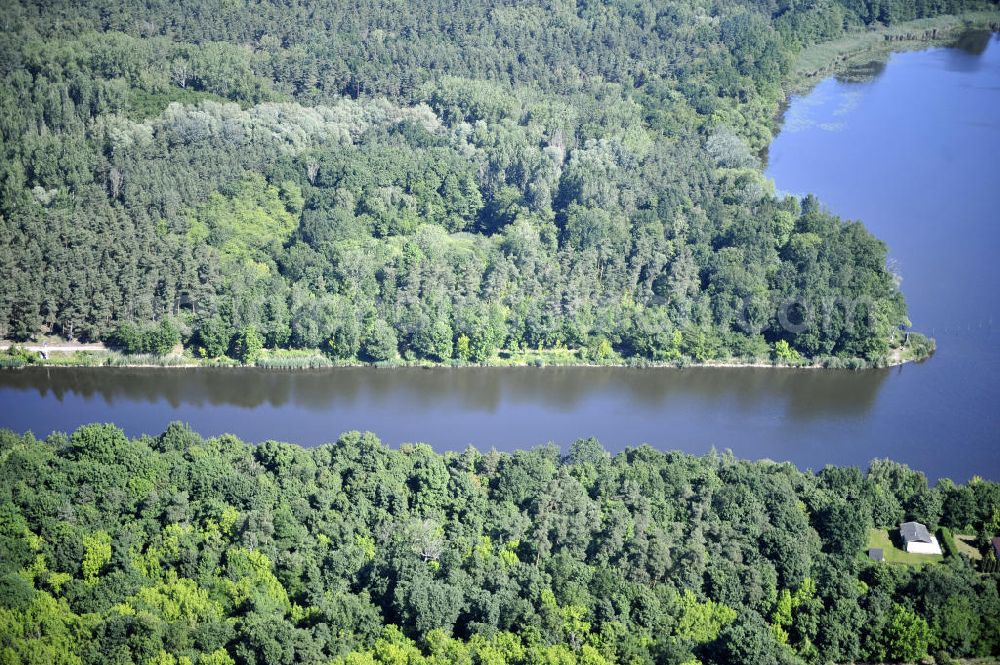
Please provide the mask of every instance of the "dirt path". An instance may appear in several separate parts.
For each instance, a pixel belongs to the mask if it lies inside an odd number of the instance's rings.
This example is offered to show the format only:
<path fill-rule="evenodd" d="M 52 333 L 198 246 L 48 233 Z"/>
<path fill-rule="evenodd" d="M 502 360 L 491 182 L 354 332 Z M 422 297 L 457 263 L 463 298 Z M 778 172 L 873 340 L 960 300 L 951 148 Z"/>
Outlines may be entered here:
<path fill-rule="evenodd" d="M 39 352 L 47 355 L 52 352 L 63 352 L 70 353 L 78 351 L 108 351 L 107 347 L 101 343 L 86 343 L 71 342 L 47 343 L 25 343 L 23 344 L 4 341 L 0 343 L 0 350 L 5 350 L 12 346 L 17 346 L 33 352 Z"/>

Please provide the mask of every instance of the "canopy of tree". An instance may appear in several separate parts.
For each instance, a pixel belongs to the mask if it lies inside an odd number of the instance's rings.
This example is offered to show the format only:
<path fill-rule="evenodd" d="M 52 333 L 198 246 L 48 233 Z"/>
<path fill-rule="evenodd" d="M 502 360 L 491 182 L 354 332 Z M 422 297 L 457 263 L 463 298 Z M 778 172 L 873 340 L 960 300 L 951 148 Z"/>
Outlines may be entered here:
<path fill-rule="evenodd" d="M 611 457 L 595 440 L 578 440 L 564 457 L 554 445 L 510 454 L 492 451 L 437 454 L 424 444 L 387 449 L 372 434 L 346 433 L 336 443 L 312 449 L 274 442 L 253 446 L 229 436 L 205 439 L 177 424 L 159 436 L 130 440 L 113 425 L 93 425 L 41 440 L 0 430 L 0 663 L 269 664 L 585 664 L 912 662 L 931 652 L 967 657 L 1000 655 L 1000 576 L 977 573 L 961 555 L 919 567 L 870 562 L 863 553 L 869 526 L 890 527 L 905 519 L 980 531 L 983 540 L 1000 530 L 1000 485 L 975 479 L 964 487 L 943 479 L 931 488 L 924 475 L 887 460 L 873 461 L 866 475 L 851 467 L 802 473 L 790 464 L 738 461 L 728 454 L 697 457 L 639 446 Z"/>
<path fill-rule="evenodd" d="M 897 326 L 906 324 L 905 305 L 885 261 L 886 248 L 860 226 L 827 215 L 816 201 L 774 197 L 756 156 L 769 142 L 791 62 L 801 47 L 871 25 L 989 5 L 986 0 L 685 0 L 667 3 L 603 1 L 542 3 L 423 0 L 391 3 L 297 2 L 157 2 L 5 2 L 0 48 L 0 336 L 23 341 L 44 332 L 82 340 L 139 341 L 123 350 L 170 348 L 177 340 L 205 355 L 244 355 L 238 340 L 252 329 L 267 347 L 318 348 L 339 359 L 486 360 L 500 348 L 586 348 L 649 359 L 826 356 L 882 358 Z M 173 335 L 150 341 L 165 320 Z"/>

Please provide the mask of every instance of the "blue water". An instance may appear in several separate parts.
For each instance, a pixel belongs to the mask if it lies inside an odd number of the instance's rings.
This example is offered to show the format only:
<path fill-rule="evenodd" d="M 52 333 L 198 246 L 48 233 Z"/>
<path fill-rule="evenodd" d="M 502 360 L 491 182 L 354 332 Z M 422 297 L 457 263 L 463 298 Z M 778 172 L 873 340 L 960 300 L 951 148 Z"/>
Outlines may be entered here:
<path fill-rule="evenodd" d="M 771 146 L 767 173 L 780 191 L 816 194 L 830 210 L 843 217 L 862 220 L 872 233 L 887 243 L 892 264 L 901 276 L 914 328 L 937 338 L 938 352 L 928 363 L 900 368 L 881 388 L 862 436 L 874 443 L 889 439 L 905 449 L 896 456 L 924 460 L 927 466 L 1000 477 L 1000 339 L 996 333 L 1000 300 L 1000 36 L 989 36 L 981 52 L 942 48 L 893 55 L 880 76 L 866 83 L 849 83 L 827 78 L 806 96 L 791 100 L 782 131 Z"/>

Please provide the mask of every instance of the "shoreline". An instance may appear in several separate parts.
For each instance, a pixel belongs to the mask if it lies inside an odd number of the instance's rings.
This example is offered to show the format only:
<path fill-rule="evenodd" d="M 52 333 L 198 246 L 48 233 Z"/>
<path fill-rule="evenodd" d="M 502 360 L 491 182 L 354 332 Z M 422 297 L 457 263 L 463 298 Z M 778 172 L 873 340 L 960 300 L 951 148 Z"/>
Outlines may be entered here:
<path fill-rule="evenodd" d="M 858 67 L 885 63 L 891 54 L 953 45 L 955 38 L 970 30 L 983 30 L 994 32 L 1000 30 L 1000 10 L 986 10 L 914 20 L 887 27 L 882 26 L 846 34 L 837 39 L 812 45 L 799 52 L 789 78 L 783 85 L 786 96 L 776 117 L 780 119 L 791 96 L 805 94 L 823 79 L 845 73 Z"/>
<path fill-rule="evenodd" d="M 762 173 L 766 171 L 771 145 L 783 129 L 785 115 L 794 97 L 807 95 L 820 83 L 828 78 L 840 76 L 862 68 L 885 65 L 893 54 L 953 46 L 956 38 L 968 30 L 985 30 L 994 33 L 1000 31 L 1000 9 L 969 12 L 910 21 L 889 27 L 882 26 L 846 34 L 835 40 L 814 44 L 799 51 L 787 80 L 782 83 L 783 98 L 779 101 L 772 118 L 772 137 L 770 142 L 757 153 L 762 163 Z"/>
<path fill-rule="evenodd" d="M 500 356 L 481 363 L 461 361 L 445 362 L 395 360 L 386 362 L 334 361 L 319 353 L 261 358 L 265 362 L 246 365 L 228 360 L 191 358 L 179 355 L 163 356 L 163 362 L 150 362 L 146 357 L 130 363 L 127 357 L 105 348 L 95 348 L 90 344 L 88 348 L 70 351 L 58 350 L 56 358 L 38 359 L 11 366 L 0 366 L 0 370 L 16 370 L 32 368 L 204 369 L 255 370 L 282 372 L 339 369 L 367 369 L 380 370 L 403 369 L 461 369 L 546 368 L 688 369 L 726 369 L 843 370 L 856 371 L 885 369 L 928 360 L 934 353 L 933 347 L 925 354 L 904 354 L 901 348 L 893 349 L 883 361 L 870 361 L 860 358 L 819 358 L 793 363 L 757 359 L 742 361 L 735 359 L 713 360 L 700 362 L 692 360 L 658 361 L 646 359 L 624 359 L 618 362 L 572 361 L 564 356 L 557 356 L 547 361 L 542 357 L 512 359 Z M 40 345 L 23 345 L 0 342 L 0 352 L 13 346 L 32 352 Z M 831 362 L 839 363 L 843 366 L 831 366 Z M 83 351 L 87 356 L 76 356 Z"/>

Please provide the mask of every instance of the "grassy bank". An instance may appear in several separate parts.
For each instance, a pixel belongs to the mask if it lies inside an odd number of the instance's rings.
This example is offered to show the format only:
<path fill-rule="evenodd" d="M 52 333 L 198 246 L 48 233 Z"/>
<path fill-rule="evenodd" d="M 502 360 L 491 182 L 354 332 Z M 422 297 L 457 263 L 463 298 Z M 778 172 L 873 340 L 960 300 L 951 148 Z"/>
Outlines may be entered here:
<path fill-rule="evenodd" d="M 731 357 L 700 360 L 684 356 L 668 360 L 654 360 L 638 357 L 626 357 L 612 351 L 597 352 L 584 348 L 499 350 L 495 356 L 483 362 L 475 362 L 456 359 L 440 362 L 423 359 L 398 358 L 393 360 L 372 363 L 356 359 L 338 359 L 330 357 L 318 349 L 293 350 L 281 349 L 265 349 L 252 365 L 257 368 L 276 370 L 301 370 L 335 367 L 376 367 L 381 368 L 404 367 L 573 367 L 577 366 L 600 367 L 667 368 L 702 367 L 731 368 L 747 367 L 797 369 L 850 369 L 855 370 L 894 366 L 927 359 L 934 351 L 934 340 L 912 332 L 904 345 L 894 348 L 883 358 L 877 361 L 829 356 L 811 358 Z M 39 353 L 22 346 L 13 345 L 0 352 L 0 369 L 14 369 L 32 366 L 61 367 L 140 367 L 163 368 L 244 367 L 239 362 L 228 357 L 200 358 L 185 350 L 161 356 L 144 354 L 129 355 L 110 350 L 49 351 L 46 359 Z"/>
<path fill-rule="evenodd" d="M 976 544 L 976 534 L 955 534 L 955 546 L 960 554 L 965 554 L 972 561 L 979 561 L 983 558 L 982 553 L 978 548 Z"/>
<path fill-rule="evenodd" d="M 789 93 L 800 93 L 806 91 L 822 79 L 835 74 L 885 61 L 892 52 L 915 50 L 952 43 L 961 32 L 971 29 L 988 29 L 1000 25 L 1000 11 L 983 11 L 911 21 L 888 27 L 876 27 L 860 32 L 851 33 L 836 40 L 811 46 L 800 52 L 788 83 Z"/>

